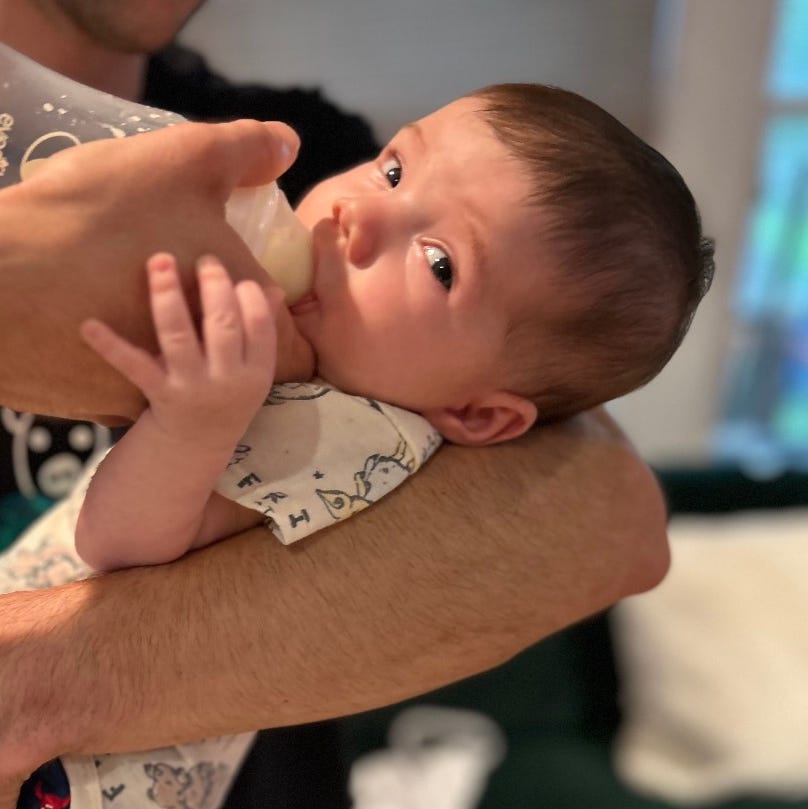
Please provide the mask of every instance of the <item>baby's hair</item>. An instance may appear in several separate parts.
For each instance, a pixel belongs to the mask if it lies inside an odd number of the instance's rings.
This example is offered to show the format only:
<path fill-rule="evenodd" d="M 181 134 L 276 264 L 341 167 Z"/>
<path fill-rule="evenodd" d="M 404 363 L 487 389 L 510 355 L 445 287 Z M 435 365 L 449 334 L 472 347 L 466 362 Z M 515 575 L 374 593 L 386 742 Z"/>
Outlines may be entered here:
<path fill-rule="evenodd" d="M 535 401 L 541 421 L 557 419 L 613 399 L 645 384 L 661 370 L 684 338 L 698 303 L 710 287 L 714 271 L 713 242 L 703 236 L 699 214 L 689 189 L 671 163 L 599 106 L 567 90 L 535 84 L 504 84 L 482 88 L 471 95 L 482 102 L 482 113 L 498 139 L 530 172 L 535 190 L 528 201 L 542 213 L 534 248 L 549 259 L 549 283 L 557 289 L 561 313 L 551 322 L 536 323 L 536 315 L 519 318 L 509 334 L 514 391 Z M 539 332 L 551 335 L 549 345 L 535 336 Z"/>

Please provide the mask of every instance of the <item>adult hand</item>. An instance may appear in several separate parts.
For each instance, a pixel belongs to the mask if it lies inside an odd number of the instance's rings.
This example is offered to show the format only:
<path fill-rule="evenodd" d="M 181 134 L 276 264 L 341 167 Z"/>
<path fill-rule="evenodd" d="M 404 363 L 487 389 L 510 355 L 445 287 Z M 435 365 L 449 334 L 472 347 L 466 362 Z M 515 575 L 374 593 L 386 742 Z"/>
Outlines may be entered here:
<path fill-rule="evenodd" d="M 127 139 L 98 141 L 61 152 L 29 180 L 0 192 L 0 339 L 4 360 L 0 369 L 0 402 L 12 408 L 75 418 L 90 418 L 117 425 L 135 419 L 145 403 L 140 392 L 99 358 L 79 338 L 79 324 L 90 316 L 114 325 L 118 334 L 152 352 L 158 349 L 150 320 L 144 268 L 148 256 L 164 250 L 176 254 L 187 291 L 194 293 L 193 264 L 201 254 L 212 253 L 220 257 L 235 280 L 252 278 L 264 285 L 272 283 L 224 218 L 224 204 L 236 186 L 261 184 L 277 178 L 293 161 L 299 144 L 296 135 L 286 125 L 243 120 L 227 124 L 187 124 Z M 278 380 L 307 378 L 313 371 L 313 356 L 307 343 L 295 333 L 279 334 Z"/>

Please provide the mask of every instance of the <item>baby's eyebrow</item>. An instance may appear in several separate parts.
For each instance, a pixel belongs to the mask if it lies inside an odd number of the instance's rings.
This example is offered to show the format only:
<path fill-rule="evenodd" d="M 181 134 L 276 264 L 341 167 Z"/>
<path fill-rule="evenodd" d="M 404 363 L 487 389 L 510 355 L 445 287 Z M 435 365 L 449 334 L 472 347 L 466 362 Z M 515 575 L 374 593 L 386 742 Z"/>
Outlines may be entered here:
<path fill-rule="evenodd" d="M 401 133 L 405 132 L 414 136 L 414 137 L 419 143 L 421 149 L 426 148 L 426 139 L 424 135 L 422 127 L 416 122 L 413 122 L 406 124 L 401 128 Z"/>
<path fill-rule="evenodd" d="M 480 238 L 481 228 L 484 224 L 476 213 L 470 209 L 466 209 L 466 223 L 474 265 L 476 279 L 480 281 L 482 276 L 489 272 L 490 267 L 487 254 L 483 240 Z"/>
<path fill-rule="evenodd" d="M 472 252 L 476 262 L 478 270 L 485 270 L 488 266 L 488 259 L 484 244 L 480 236 L 480 231 L 477 223 L 469 221 L 469 234 Z"/>

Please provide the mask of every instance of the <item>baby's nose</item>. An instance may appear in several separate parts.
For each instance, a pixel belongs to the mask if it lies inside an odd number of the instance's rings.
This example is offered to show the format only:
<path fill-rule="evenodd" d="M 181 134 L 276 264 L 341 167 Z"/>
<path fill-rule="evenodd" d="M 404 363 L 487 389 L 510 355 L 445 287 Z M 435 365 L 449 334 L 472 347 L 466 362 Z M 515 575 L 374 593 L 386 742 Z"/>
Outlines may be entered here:
<path fill-rule="evenodd" d="M 342 235 L 345 240 L 345 256 L 347 261 L 357 267 L 366 266 L 372 262 L 377 245 L 378 237 L 378 225 L 370 201 L 364 201 L 354 197 L 344 197 L 335 201 L 333 207 L 333 217 L 340 229 Z"/>

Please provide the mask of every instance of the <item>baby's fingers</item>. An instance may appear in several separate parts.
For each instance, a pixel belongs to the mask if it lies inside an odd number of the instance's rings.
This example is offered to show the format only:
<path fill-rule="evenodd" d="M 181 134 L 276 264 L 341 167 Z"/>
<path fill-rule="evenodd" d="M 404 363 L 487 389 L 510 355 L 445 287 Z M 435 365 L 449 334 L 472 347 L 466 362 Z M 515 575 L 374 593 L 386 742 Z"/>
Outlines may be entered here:
<path fill-rule="evenodd" d="M 180 279 L 175 257 L 162 253 L 151 257 L 147 264 L 152 315 L 160 349 L 168 369 L 177 372 L 181 375 L 185 372 L 197 372 L 202 365 L 203 357 L 199 342 Z"/>
<path fill-rule="evenodd" d="M 277 352 L 277 331 L 274 310 L 282 305 L 283 295 L 279 292 L 274 294 L 275 287 L 269 293 L 272 297 L 271 301 L 267 298 L 268 293 L 253 281 L 243 281 L 237 285 L 235 290 L 240 309 L 244 333 L 244 362 L 249 365 L 265 369 L 270 380 L 274 375 Z"/>
<path fill-rule="evenodd" d="M 148 396 L 162 382 L 164 373 L 157 360 L 146 351 L 133 345 L 118 335 L 103 322 L 93 319 L 82 322 L 80 329 L 80 334 L 84 341 L 110 365 Z"/>
<path fill-rule="evenodd" d="M 226 270 L 219 260 L 212 256 L 204 256 L 198 261 L 197 268 L 203 316 L 202 327 L 205 349 L 209 372 L 213 378 L 222 378 L 243 362 L 243 346 L 244 338 L 239 304 L 232 281 Z"/>

